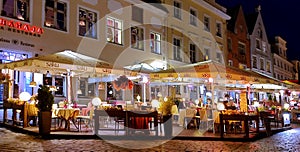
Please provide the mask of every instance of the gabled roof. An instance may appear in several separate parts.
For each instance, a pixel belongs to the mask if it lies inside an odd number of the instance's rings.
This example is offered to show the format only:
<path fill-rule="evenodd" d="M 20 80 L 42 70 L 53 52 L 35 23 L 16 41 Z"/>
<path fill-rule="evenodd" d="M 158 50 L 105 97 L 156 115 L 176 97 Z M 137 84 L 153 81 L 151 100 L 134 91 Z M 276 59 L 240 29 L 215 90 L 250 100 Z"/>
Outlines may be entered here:
<path fill-rule="evenodd" d="M 238 5 L 232 8 L 228 8 L 227 10 L 227 14 L 232 17 L 231 18 L 230 20 L 228 20 L 227 29 L 233 32 L 234 32 L 235 26 L 236 21 L 238 16 L 239 10 L 241 6 L 242 5 Z"/>
<path fill-rule="evenodd" d="M 247 14 L 245 18 L 246 18 L 247 25 L 248 29 L 248 33 L 251 34 L 252 34 L 253 31 L 258 17 L 258 14 L 260 13 L 256 12 L 255 13 Z"/>

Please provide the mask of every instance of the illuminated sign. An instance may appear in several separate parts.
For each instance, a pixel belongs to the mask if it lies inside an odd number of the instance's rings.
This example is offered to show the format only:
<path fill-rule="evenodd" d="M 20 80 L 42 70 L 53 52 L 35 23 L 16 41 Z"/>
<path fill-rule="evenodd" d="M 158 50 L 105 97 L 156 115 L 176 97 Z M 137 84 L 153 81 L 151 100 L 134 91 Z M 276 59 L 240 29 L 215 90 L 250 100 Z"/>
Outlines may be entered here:
<path fill-rule="evenodd" d="M 40 27 L 34 26 L 24 23 L 23 23 L 16 21 L 8 20 L 1 18 L 0 19 L 0 26 L 3 27 L 8 27 L 8 30 L 12 30 L 13 29 L 22 31 L 34 34 L 39 34 L 37 35 L 43 34 L 44 30 Z"/>

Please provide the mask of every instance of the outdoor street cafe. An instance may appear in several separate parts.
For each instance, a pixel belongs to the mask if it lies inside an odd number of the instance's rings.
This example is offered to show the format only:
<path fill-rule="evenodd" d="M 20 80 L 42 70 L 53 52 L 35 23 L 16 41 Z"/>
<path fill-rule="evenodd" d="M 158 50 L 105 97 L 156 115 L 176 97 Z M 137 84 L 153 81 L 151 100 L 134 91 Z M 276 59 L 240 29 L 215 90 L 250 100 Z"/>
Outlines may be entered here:
<path fill-rule="evenodd" d="M 269 134 L 271 129 L 287 127 L 289 123 L 283 123 L 283 114 L 289 113 L 287 109 L 282 106 L 288 94 L 282 93 L 280 97 L 281 104 L 277 99 L 276 91 L 289 89 L 281 82 L 253 72 L 237 69 L 219 64 L 211 61 L 198 63 L 173 69 L 164 70 L 148 74 L 144 72 L 143 76 L 149 78 L 149 82 L 141 83 L 142 87 L 138 86 L 141 76 L 137 80 L 129 75 L 116 75 L 111 82 L 113 92 L 123 91 L 123 95 L 132 95 L 127 99 L 119 100 L 109 99 L 102 95 L 110 92 L 105 86 L 102 92 L 100 87 L 95 90 L 95 96 L 87 98 L 88 102 L 71 102 L 72 99 L 78 99 L 79 90 L 84 92 L 83 88 L 79 89 L 78 82 L 75 78 L 79 72 L 81 77 L 89 76 L 92 72 L 97 78 L 106 77 L 115 74 L 107 62 L 85 57 L 83 63 L 74 59 L 84 56 L 70 51 L 64 51 L 59 54 L 65 57 L 53 56 L 49 58 L 35 58 L 1 65 L 0 69 L 7 69 L 42 73 L 43 84 L 45 73 L 60 74 L 67 73 L 65 81 L 67 89 L 66 100 L 60 100 L 53 105 L 52 116 L 52 132 L 67 132 L 75 134 L 110 136 L 133 136 L 138 135 L 160 137 L 173 137 L 177 136 L 186 137 L 241 138 L 252 138 L 263 131 Z M 36 118 L 38 111 L 34 106 L 35 102 L 31 94 L 20 95 L 18 99 L 12 99 L 10 95 L 12 91 L 11 86 L 11 78 L 1 82 L 2 90 L 2 96 L 6 98 L 4 106 L 3 122 L 8 125 L 18 126 L 24 129 L 38 130 Z M 144 88 L 141 94 L 133 95 L 134 90 Z M 48 87 L 54 86 L 53 94 L 57 91 L 57 87 L 53 81 Z M 12 119 L 7 113 L 12 110 Z M 39 81 L 38 77 L 34 77 L 33 81 Z M 116 84 L 115 80 L 123 80 Z M 73 56 L 68 61 L 67 56 Z M 47 61 L 50 59 L 57 59 L 54 61 Z"/>

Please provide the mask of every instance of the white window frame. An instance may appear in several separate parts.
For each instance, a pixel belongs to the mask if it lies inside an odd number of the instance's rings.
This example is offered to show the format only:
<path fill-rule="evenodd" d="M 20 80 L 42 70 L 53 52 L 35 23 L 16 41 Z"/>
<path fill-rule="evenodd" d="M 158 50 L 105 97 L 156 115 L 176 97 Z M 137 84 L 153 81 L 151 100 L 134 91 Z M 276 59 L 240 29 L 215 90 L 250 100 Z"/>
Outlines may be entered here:
<path fill-rule="evenodd" d="M 198 24 L 197 25 L 198 18 L 198 14 L 197 10 L 191 7 L 190 9 L 190 15 L 189 13 L 190 17 L 190 25 L 197 26 Z M 196 14 L 193 15 L 191 12 L 192 11 Z"/>
<path fill-rule="evenodd" d="M 161 43 L 162 37 L 161 33 L 156 32 L 152 31 L 150 33 L 150 48 L 151 52 L 157 54 L 161 54 Z M 151 34 L 155 35 L 154 36 L 154 39 L 151 38 Z M 159 36 L 159 40 L 157 39 L 156 38 L 158 34 Z M 158 45 L 159 43 L 159 47 Z"/>
<path fill-rule="evenodd" d="M 105 24 L 106 28 L 106 42 L 115 44 L 119 45 L 123 45 L 123 21 L 119 19 L 109 16 L 107 16 Z M 113 20 L 114 22 L 116 21 L 120 22 L 121 26 L 121 29 L 117 28 L 114 26 L 110 26 L 107 24 L 108 20 Z M 109 40 L 108 37 L 108 28 L 113 28 L 112 35 L 112 40 Z M 115 42 L 115 30 L 118 30 L 120 38 L 121 39 L 117 42 Z"/>
<path fill-rule="evenodd" d="M 228 66 L 233 66 L 233 61 L 232 60 L 228 60 Z"/>
<path fill-rule="evenodd" d="M 181 20 L 182 18 L 182 9 L 181 11 L 182 7 L 182 3 L 178 1 L 174 0 L 173 5 L 174 9 L 173 10 L 173 16 L 176 18 Z M 175 6 L 175 3 L 179 4 L 179 7 Z"/>
<path fill-rule="evenodd" d="M 174 36 L 173 37 L 173 43 L 172 41 L 173 47 L 173 59 L 177 61 L 181 61 L 183 60 L 182 57 L 181 53 L 182 51 L 183 43 L 182 38 Z M 180 46 L 174 45 L 175 41 L 174 43 L 174 39 L 179 40 L 180 44 Z"/>
<path fill-rule="evenodd" d="M 98 39 L 98 35 L 99 29 L 98 23 L 97 20 L 98 22 L 99 12 L 97 11 L 92 9 L 79 5 L 78 4 L 77 11 L 77 34 L 79 37 L 83 37 L 95 39 Z M 97 26 L 94 28 L 96 31 L 96 33 L 94 37 L 89 35 L 83 35 L 85 36 L 79 34 L 80 30 L 79 27 L 81 23 L 80 24 L 79 13 L 80 9 L 84 9 L 88 11 L 96 14 L 96 18 L 95 22 L 93 26 Z M 85 23 L 86 25 L 86 22 Z"/>

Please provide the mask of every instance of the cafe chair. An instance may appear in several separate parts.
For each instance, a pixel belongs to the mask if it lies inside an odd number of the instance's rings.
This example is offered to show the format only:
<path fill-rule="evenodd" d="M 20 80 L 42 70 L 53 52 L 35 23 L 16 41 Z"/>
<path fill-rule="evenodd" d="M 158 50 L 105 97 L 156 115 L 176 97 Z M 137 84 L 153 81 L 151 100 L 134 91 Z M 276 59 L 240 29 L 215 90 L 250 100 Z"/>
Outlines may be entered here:
<path fill-rule="evenodd" d="M 194 109 L 186 109 L 185 113 L 184 122 L 185 129 L 191 128 L 189 127 L 191 126 L 195 126 L 193 127 L 197 128 L 196 117 L 195 118 L 196 110 Z"/>
<path fill-rule="evenodd" d="M 93 107 L 90 111 L 89 109 L 88 115 L 80 115 L 76 116 L 76 119 L 78 123 L 77 127 L 78 125 L 78 131 L 81 131 L 82 125 L 81 127 L 83 121 L 85 124 L 86 130 L 86 132 L 89 127 L 92 128 L 93 126 L 94 108 L 93 110 Z"/>

